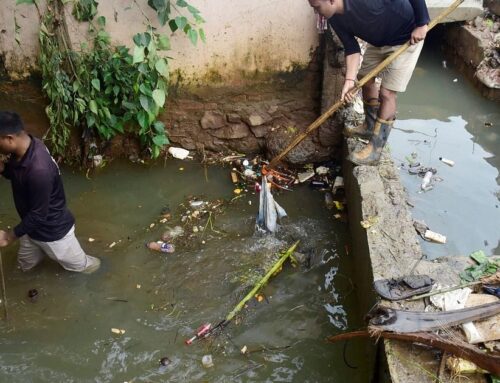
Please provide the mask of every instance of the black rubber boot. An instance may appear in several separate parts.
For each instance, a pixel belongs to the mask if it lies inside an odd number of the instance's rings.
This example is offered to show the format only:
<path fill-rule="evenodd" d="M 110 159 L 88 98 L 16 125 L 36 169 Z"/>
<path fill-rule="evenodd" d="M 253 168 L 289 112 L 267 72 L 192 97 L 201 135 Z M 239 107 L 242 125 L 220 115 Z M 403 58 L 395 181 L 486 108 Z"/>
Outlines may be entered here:
<path fill-rule="evenodd" d="M 345 128 L 343 133 L 345 137 L 350 137 L 357 136 L 363 138 L 369 138 L 372 136 L 374 127 L 380 105 L 380 102 L 376 99 L 372 99 L 369 101 L 363 101 L 364 110 L 365 116 L 365 121 L 360 125 L 353 128 Z"/>
<path fill-rule="evenodd" d="M 394 120 L 388 121 L 378 118 L 377 118 L 374 125 L 373 134 L 369 142 L 362 150 L 351 153 L 348 159 L 355 164 L 360 165 L 377 165 L 381 156 L 382 151 L 387 141 L 394 122 Z"/>

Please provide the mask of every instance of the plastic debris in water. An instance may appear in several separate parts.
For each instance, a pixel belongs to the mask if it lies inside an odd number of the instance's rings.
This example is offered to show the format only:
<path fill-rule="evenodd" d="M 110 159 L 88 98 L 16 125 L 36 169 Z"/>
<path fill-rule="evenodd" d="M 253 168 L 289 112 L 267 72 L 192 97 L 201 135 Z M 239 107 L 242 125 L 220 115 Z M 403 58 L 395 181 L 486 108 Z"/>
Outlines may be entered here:
<path fill-rule="evenodd" d="M 169 147 L 168 152 L 175 158 L 183 160 L 187 158 L 193 158 L 188 154 L 190 154 L 188 150 L 182 148 L 174 147 Z"/>
<path fill-rule="evenodd" d="M 278 218 L 281 219 L 287 216 L 286 212 L 274 199 L 272 195 L 270 187 L 267 182 L 266 177 L 262 177 L 261 189 L 259 203 L 259 210 L 257 220 L 257 226 L 264 230 L 272 233 L 276 231 L 277 227 L 277 222 Z"/>
<path fill-rule="evenodd" d="M 439 160 L 446 164 L 450 166 L 454 166 L 455 164 L 455 162 L 454 161 L 443 157 L 439 157 Z"/>
<path fill-rule="evenodd" d="M 167 357 L 162 357 L 159 361 L 159 363 L 160 365 L 165 367 L 170 365 L 172 363 L 170 359 Z"/>
<path fill-rule="evenodd" d="M 30 289 L 28 292 L 28 297 L 29 297 L 31 302 L 36 302 L 36 301 L 38 298 L 39 294 L 37 290 L 38 289 Z"/>
<path fill-rule="evenodd" d="M 210 368 L 214 366 L 213 360 L 211 355 L 204 355 L 202 358 L 202 363 L 205 368 Z"/>

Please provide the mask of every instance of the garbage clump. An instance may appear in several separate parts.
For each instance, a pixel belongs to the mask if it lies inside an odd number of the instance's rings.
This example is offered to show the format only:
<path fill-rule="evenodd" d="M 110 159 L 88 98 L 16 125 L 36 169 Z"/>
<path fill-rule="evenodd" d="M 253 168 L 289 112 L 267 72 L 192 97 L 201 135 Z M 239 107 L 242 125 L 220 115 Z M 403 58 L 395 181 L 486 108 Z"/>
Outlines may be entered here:
<path fill-rule="evenodd" d="M 146 247 L 151 250 L 154 251 L 165 253 L 174 253 L 175 251 L 175 247 L 173 244 L 161 241 L 158 241 L 154 242 L 150 242 L 146 244 Z"/>

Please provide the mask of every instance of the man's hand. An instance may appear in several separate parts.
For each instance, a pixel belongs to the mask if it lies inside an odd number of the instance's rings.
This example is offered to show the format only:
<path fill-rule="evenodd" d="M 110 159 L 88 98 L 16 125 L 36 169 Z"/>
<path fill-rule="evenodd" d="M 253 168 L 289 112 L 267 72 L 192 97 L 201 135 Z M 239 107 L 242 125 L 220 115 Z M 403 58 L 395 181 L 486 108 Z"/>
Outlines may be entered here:
<path fill-rule="evenodd" d="M 416 27 L 411 34 L 410 43 L 413 45 L 425 39 L 428 30 L 428 26 L 426 25 L 422 25 L 424 26 Z"/>
<path fill-rule="evenodd" d="M 8 245 L 16 239 L 16 237 L 12 231 L 8 231 L 0 230 L 0 248 L 8 246 Z"/>
<path fill-rule="evenodd" d="M 350 103 L 354 100 L 355 96 L 355 93 L 350 93 L 351 90 L 355 88 L 355 81 L 351 79 L 346 79 L 342 90 L 341 96 L 341 100 Z"/>

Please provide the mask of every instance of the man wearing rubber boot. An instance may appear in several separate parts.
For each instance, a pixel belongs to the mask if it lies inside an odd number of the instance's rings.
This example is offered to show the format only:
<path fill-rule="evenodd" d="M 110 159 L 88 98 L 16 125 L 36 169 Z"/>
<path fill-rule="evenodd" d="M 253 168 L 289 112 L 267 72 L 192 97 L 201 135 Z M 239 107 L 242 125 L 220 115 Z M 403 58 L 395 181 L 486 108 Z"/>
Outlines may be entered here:
<path fill-rule="evenodd" d="M 46 255 L 58 262 L 65 269 L 71 271 L 89 273 L 99 269 L 100 259 L 88 255 L 84 252 L 74 234 L 75 228 L 73 216 L 66 206 L 66 200 L 60 173 L 57 163 L 53 160 L 43 142 L 26 133 L 21 119 L 17 113 L 0 111 L 0 155 L 11 157 L 5 161 L 0 159 L 0 175 L 11 181 L 12 189 L 16 208 L 21 218 L 21 222 L 12 230 L 6 231 L 0 230 L 0 247 L 5 247 L 19 238 L 18 264 L 23 271 L 28 271 L 41 262 Z"/>
<path fill-rule="evenodd" d="M 310 5 L 321 15 L 326 18 L 344 45 L 346 65 L 346 75 L 341 97 L 351 103 L 355 95 L 349 93 L 355 86 L 356 78 L 367 74 L 403 44 L 410 40 L 412 45 L 381 72 L 380 75 L 382 82 L 379 90 L 373 78 L 362 89 L 365 114 L 365 121 L 363 125 L 344 132 L 348 136 L 356 135 L 369 139 L 368 145 L 360 151 L 351 153 L 349 160 L 358 165 L 376 165 L 389 136 L 396 114 L 396 93 L 405 91 L 418 59 L 426 35 L 429 18 L 425 0 L 309 0 Z M 365 40 L 368 44 L 359 73 L 360 49 L 356 37 Z"/>

